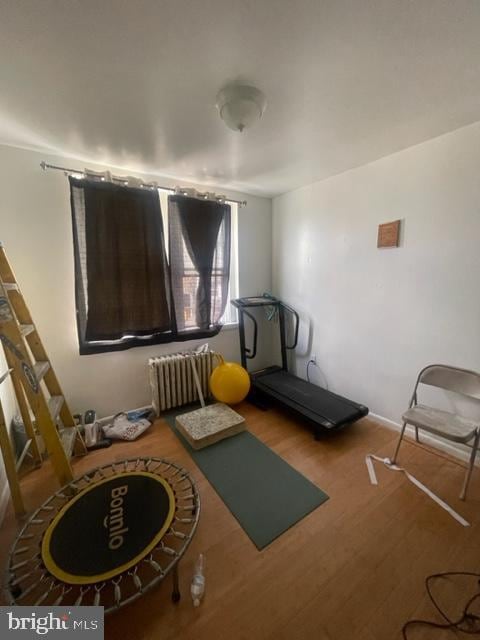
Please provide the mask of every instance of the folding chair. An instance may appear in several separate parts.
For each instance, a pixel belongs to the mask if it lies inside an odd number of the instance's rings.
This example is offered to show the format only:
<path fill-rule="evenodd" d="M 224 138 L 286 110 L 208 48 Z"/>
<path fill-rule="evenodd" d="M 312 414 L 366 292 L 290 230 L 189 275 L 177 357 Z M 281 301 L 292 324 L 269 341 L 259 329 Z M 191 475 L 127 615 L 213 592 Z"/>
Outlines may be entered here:
<path fill-rule="evenodd" d="M 407 424 L 414 425 L 417 442 L 419 440 L 418 431 L 423 430 L 429 432 L 454 442 L 462 443 L 472 448 L 469 464 L 460 496 L 464 501 L 473 470 L 476 456 L 480 442 L 480 418 L 476 420 L 457 414 L 434 408 L 417 402 L 417 391 L 419 384 L 427 385 L 447 390 L 480 401 L 480 374 L 472 371 L 444 365 L 433 364 L 426 367 L 419 372 L 408 410 L 402 416 L 403 424 L 399 440 L 392 461 L 395 464 Z"/>

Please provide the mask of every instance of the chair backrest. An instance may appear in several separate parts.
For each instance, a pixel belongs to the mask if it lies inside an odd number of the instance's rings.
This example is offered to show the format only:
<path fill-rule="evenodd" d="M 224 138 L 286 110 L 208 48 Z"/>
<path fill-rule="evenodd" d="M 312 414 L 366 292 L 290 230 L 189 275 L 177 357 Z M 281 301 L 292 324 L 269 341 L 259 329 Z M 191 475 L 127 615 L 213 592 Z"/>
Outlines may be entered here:
<path fill-rule="evenodd" d="M 473 371 L 458 368 L 446 365 L 435 364 L 425 367 L 418 376 L 417 385 L 420 383 L 440 388 L 460 394 L 480 401 L 480 374 Z"/>

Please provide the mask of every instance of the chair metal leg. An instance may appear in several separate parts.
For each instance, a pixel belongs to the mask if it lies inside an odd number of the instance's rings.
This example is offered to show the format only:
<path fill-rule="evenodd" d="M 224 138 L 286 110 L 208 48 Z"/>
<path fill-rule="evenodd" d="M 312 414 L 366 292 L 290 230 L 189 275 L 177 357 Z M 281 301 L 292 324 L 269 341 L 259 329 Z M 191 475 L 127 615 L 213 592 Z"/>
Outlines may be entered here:
<path fill-rule="evenodd" d="M 396 463 L 397 458 L 401 443 L 406 427 L 407 423 L 405 422 L 404 421 L 401 431 L 400 435 L 395 451 L 394 455 L 391 461 L 393 465 L 394 464 Z"/>
<path fill-rule="evenodd" d="M 470 480 L 474 466 L 477 452 L 479 448 L 480 440 L 480 430 L 478 430 L 473 443 L 472 448 L 472 452 L 470 458 L 469 466 L 467 470 L 464 482 L 460 496 L 460 499 L 465 500 L 467 490 Z"/>
<path fill-rule="evenodd" d="M 420 442 L 419 437 L 419 430 L 417 426 L 415 426 L 415 436 L 416 442 Z"/>

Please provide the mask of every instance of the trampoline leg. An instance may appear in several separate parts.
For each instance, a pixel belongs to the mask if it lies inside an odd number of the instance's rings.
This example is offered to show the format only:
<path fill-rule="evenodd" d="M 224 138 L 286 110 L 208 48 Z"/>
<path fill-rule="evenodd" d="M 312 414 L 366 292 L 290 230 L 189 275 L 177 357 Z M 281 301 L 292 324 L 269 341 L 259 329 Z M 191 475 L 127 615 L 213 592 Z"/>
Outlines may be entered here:
<path fill-rule="evenodd" d="M 10 591 L 12 595 L 15 599 L 20 597 L 22 593 L 22 588 L 18 584 L 15 586 L 10 586 Z"/>
<path fill-rule="evenodd" d="M 173 587 L 172 594 L 172 600 L 174 603 L 178 603 L 181 597 L 179 589 L 178 568 L 177 564 L 173 567 L 172 574 Z"/>

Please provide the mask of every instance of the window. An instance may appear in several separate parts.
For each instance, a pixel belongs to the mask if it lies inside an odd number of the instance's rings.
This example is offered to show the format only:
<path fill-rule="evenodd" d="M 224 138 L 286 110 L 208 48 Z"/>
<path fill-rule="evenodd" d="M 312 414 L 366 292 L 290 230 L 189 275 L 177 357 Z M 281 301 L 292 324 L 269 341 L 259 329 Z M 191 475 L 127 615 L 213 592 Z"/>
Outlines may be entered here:
<path fill-rule="evenodd" d="M 75 260 L 75 275 L 78 334 L 81 354 L 120 350 L 136 346 L 209 337 L 218 334 L 222 325 L 236 322 L 235 310 L 229 300 L 238 296 L 238 258 L 237 254 L 238 220 L 237 205 L 170 194 L 166 191 L 126 186 L 97 177 L 93 179 L 82 179 L 70 177 Z"/>
<path fill-rule="evenodd" d="M 230 263 L 229 283 L 228 298 L 224 313 L 220 322 L 224 325 L 231 325 L 237 323 L 237 309 L 230 304 L 231 300 L 239 297 L 238 256 L 238 207 L 237 203 L 227 201 L 231 208 Z M 184 256 L 184 277 L 187 282 L 184 305 L 184 320 L 186 328 L 194 328 L 195 324 L 195 318 L 193 312 L 193 303 L 197 281 L 191 274 L 196 271 L 185 247 Z M 169 243 L 168 198 L 171 192 L 163 189 L 159 189 L 162 216 L 164 221 L 165 239 L 167 256 L 169 259 Z M 212 306 L 215 308 L 220 303 L 221 297 L 221 293 L 218 288 L 212 292 Z"/>

